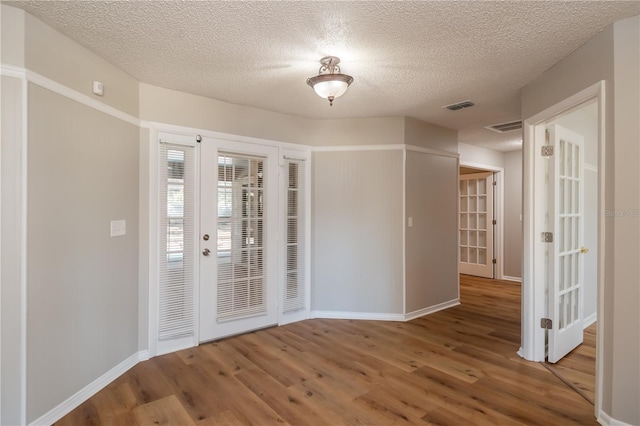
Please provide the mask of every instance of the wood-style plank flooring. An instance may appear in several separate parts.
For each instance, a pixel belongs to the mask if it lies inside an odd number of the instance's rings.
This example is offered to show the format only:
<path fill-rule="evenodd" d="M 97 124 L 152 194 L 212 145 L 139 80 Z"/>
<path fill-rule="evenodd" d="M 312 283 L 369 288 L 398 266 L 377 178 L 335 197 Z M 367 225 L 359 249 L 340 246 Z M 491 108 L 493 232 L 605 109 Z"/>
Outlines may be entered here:
<path fill-rule="evenodd" d="M 593 405 L 595 398 L 596 339 L 596 322 L 585 329 L 583 335 L 583 343 L 555 364 L 546 364 L 550 369 L 564 381 L 572 387 Z"/>
<path fill-rule="evenodd" d="M 540 364 L 521 360 L 516 353 L 520 344 L 520 284 L 461 276 L 461 305 L 404 323 L 396 322 L 314 319 L 245 334 L 141 362 L 59 421 L 59 425 L 302 425 L 386 425 L 407 424 L 468 425 L 596 425 L 593 406 Z"/>

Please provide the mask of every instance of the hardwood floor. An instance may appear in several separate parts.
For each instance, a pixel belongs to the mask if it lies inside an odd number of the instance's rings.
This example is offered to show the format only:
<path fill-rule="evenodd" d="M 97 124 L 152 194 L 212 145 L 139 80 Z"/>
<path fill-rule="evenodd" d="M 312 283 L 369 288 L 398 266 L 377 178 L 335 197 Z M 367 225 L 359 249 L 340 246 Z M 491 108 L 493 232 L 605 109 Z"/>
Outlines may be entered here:
<path fill-rule="evenodd" d="M 595 398 L 596 340 L 596 322 L 584 330 L 583 337 L 583 343 L 562 359 L 557 364 L 547 364 L 548 368 L 562 380 L 583 396 L 587 400 L 593 405 Z"/>
<path fill-rule="evenodd" d="M 516 355 L 520 342 L 520 284 L 461 276 L 462 305 L 405 323 L 395 322 L 315 319 L 229 338 L 140 363 L 62 419 L 58 425 L 151 425 L 242 425 L 249 424 L 334 425 L 351 424 L 524 425 L 597 424 L 590 404 L 540 364 L 523 361 Z"/>

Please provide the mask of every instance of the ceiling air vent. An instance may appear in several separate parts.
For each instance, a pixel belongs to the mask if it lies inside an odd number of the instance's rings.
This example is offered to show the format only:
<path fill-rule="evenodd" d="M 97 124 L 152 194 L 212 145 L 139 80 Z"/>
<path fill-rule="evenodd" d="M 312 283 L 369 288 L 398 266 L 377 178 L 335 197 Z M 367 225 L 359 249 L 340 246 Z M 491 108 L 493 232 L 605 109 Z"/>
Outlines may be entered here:
<path fill-rule="evenodd" d="M 474 106 L 475 104 L 469 100 L 467 100 L 454 104 L 449 105 L 442 107 L 452 111 L 456 111 L 462 109 Z"/>
<path fill-rule="evenodd" d="M 516 121 L 498 124 L 493 125 L 485 127 L 486 129 L 494 131 L 500 133 L 504 133 L 523 129 L 522 128 L 522 121 L 518 120 L 520 121 Z"/>

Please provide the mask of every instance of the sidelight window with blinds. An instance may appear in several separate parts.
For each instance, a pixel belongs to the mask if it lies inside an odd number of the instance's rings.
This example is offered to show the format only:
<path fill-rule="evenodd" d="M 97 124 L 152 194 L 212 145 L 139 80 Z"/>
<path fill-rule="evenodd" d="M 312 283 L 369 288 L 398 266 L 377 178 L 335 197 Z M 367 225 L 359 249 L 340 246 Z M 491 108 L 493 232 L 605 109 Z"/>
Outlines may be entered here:
<path fill-rule="evenodd" d="M 288 314 L 305 309 L 306 296 L 305 291 L 305 271 L 304 267 L 305 257 L 305 243 L 304 239 L 305 219 L 304 202 L 305 198 L 304 187 L 304 179 L 305 165 L 304 161 L 287 160 L 285 164 L 286 206 L 285 246 L 284 261 L 285 284 L 284 288 L 283 313 Z"/>
<path fill-rule="evenodd" d="M 195 265 L 195 185 L 195 147 L 161 142 L 159 150 L 160 213 L 159 222 L 159 268 L 158 341 L 168 340 L 195 335 L 195 280 L 196 276 Z"/>

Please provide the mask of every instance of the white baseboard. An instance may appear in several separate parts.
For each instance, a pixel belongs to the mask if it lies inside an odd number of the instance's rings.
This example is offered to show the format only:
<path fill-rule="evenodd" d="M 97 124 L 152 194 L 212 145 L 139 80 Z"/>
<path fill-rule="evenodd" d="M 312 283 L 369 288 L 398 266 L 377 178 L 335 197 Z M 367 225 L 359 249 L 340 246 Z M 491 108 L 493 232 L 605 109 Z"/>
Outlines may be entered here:
<path fill-rule="evenodd" d="M 611 418 L 612 417 L 603 411 L 601 410 L 599 411 L 597 420 L 601 425 L 606 426 L 632 426 L 631 424 L 627 423 Z"/>
<path fill-rule="evenodd" d="M 405 321 L 405 317 L 403 314 L 387 313 L 376 313 L 356 312 L 334 311 L 312 311 L 312 318 L 333 319 L 346 319 L 367 320 L 390 321 Z"/>
<path fill-rule="evenodd" d="M 30 425 L 50 425 L 56 422 L 90 398 L 109 384 L 134 366 L 141 360 L 148 359 L 148 351 L 141 351 L 133 354 L 79 391 L 39 418 L 30 423 Z"/>
<path fill-rule="evenodd" d="M 386 313 L 347 312 L 343 311 L 311 311 L 311 318 L 334 319 L 376 320 L 379 321 L 395 321 L 404 322 L 445 309 L 461 304 L 458 298 L 456 299 L 406 314 Z"/>
<path fill-rule="evenodd" d="M 502 280 L 516 282 L 520 283 L 522 282 L 522 278 L 518 277 L 506 276 L 506 275 L 502 277 Z"/>
<path fill-rule="evenodd" d="M 457 298 L 452 300 L 445 302 L 429 307 L 408 313 L 404 315 L 404 320 L 407 321 L 420 317 L 434 313 L 460 304 L 459 298 Z"/>
<path fill-rule="evenodd" d="M 592 314 L 586 318 L 583 319 L 583 329 L 585 329 L 597 321 L 597 312 Z"/>

